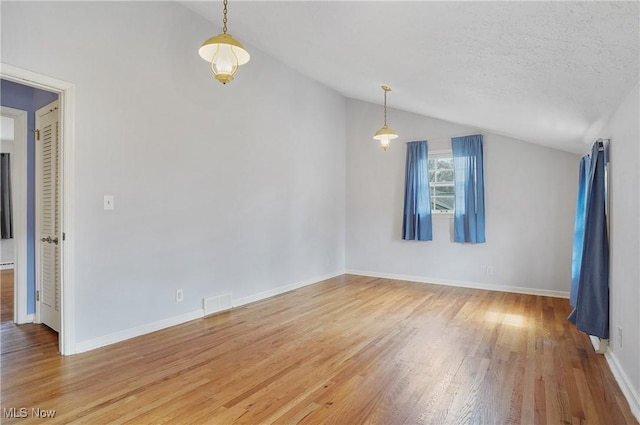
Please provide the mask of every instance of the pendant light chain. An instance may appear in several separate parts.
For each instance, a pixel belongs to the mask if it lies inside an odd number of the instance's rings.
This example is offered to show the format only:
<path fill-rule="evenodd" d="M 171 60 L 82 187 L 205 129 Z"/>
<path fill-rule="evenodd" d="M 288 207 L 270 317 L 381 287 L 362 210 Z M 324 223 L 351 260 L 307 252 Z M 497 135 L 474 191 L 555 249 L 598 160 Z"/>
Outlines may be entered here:
<path fill-rule="evenodd" d="M 398 138 L 397 133 L 388 127 L 387 122 L 387 92 L 392 90 L 387 86 L 382 86 L 384 93 L 384 123 L 383 127 L 378 130 L 373 136 L 374 140 L 380 141 L 381 148 L 386 151 L 389 148 L 391 140 Z"/>
<path fill-rule="evenodd" d="M 384 90 L 384 125 L 386 128 L 387 124 L 387 90 Z"/>
<path fill-rule="evenodd" d="M 224 6 L 223 11 L 223 33 L 226 34 L 227 34 L 227 4 L 228 0 L 224 0 L 223 2 Z"/>

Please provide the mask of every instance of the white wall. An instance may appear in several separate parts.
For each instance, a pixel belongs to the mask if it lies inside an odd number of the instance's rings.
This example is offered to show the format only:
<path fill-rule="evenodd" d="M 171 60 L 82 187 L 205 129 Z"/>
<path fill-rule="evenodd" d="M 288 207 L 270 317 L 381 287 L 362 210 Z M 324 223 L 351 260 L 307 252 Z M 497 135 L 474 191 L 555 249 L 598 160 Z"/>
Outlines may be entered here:
<path fill-rule="evenodd" d="M 13 142 L 14 138 L 14 119 L 10 117 L 2 115 L 1 118 L 0 130 L 3 150 L 2 151 L 4 154 L 4 142 Z"/>
<path fill-rule="evenodd" d="M 201 42 L 215 33 L 213 25 L 174 2 L 2 2 L 2 61 L 76 84 L 75 220 L 76 260 L 75 323 L 78 344 L 154 323 L 201 310 L 203 298 L 231 291 L 236 304 L 284 288 L 345 272 L 345 98 L 287 67 L 248 45 L 252 60 L 238 71 L 236 80 L 224 87 L 212 78 L 208 65 L 196 54 Z M 115 211 L 102 211 L 102 196 L 115 195 Z M 178 288 L 184 289 L 184 302 L 175 303 L 175 293 Z"/>
<path fill-rule="evenodd" d="M 450 147 L 449 137 L 478 133 L 476 129 L 396 110 L 389 111 L 389 126 L 401 135 L 385 153 L 371 137 L 381 124 L 382 111 L 380 106 L 349 99 L 347 105 L 347 265 L 349 271 L 378 275 L 400 276 L 433 282 L 506 289 L 525 292 L 559 295 L 566 295 L 570 288 L 570 273 L 573 225 L 577 188 L 579 156 L 493 134 L 484 134 L 486 223 L 486 244 L 460 244 L 452 242 L 452 217 L 433 217 L 433 242 L 402 241 L 401 237 L 406 141 L 430 139 L 430 150 Z M 486 274 L 486 266 L 493 266 L 493 275 Z"/>
<path fill-rule="evenodd" d="M 636 417 L 640 419 L 640 307 L 640 198 L 640 174 L 638 167 L 640 160 L 640 121 L 639 116 L 640 90 L 637 84 L 600 133 L 602 138 L 611 138 L 610 149 L 610 248 L 611 252 L 610 287 L 610 350 L 607 356 Z M 618 326 L 622 328 L 622 339 L 618 338 Z"/>
<path fill-rule="evenodd" d="M 14 150 L 14 119 L 2 115 L 0 128 L 1 133 L 0 152 L 5 153 L 13 154 Z M 11 263 L 15 261 L 15 250 L 14 239 L 0 239 L 0 263 Z M 15 158 L 11 154 L 11 164 L 12 174 L 14 174 L 13 169 Z"/>

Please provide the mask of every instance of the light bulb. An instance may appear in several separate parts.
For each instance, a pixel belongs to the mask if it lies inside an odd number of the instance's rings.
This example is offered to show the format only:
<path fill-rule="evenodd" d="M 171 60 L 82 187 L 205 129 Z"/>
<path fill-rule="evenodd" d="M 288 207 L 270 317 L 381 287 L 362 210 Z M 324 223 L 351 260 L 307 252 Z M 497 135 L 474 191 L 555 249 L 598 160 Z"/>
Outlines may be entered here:
<path fill-rule="evenodd" d="M 391 139 L 388 137 L 384 137 L 380 139 L 380 144 L 382 149 L 385 151 L 389 148 Z"/>
<path fill-rule="evenodd" d="M 224 84 L 232 80 L 235 73 L 238 67 L 238 60 L 233 50 L 231 45 L 225 44 L 218 44 L 216 51 L 212 59 L 211 68 L 217 79 Z"/>

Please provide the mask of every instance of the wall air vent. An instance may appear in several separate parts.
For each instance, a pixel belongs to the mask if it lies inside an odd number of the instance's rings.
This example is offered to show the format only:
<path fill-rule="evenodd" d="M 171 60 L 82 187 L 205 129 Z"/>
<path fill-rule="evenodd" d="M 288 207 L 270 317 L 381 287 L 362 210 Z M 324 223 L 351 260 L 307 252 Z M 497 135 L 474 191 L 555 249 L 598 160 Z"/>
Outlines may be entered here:
<path fill-rule="evenodd" d="M 213 297 L 203 299 L 204 314 L 205 316 L 220 312 L 229 310 L 232 308 L 231 301 L 231 293 L 227 293 L 229 294 L 224 294 Z"/>

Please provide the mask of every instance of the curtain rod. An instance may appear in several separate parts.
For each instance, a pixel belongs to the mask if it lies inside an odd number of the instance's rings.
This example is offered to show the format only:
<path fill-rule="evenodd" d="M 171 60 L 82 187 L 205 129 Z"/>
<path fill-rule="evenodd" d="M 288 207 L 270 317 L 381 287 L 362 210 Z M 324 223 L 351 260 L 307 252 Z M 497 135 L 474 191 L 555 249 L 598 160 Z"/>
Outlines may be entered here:
<path fill-rule="evenodd" d="M 599 150 L 603 152 L 605 144 L 606 145 L 609 145 L 611 143 L 611 139 L 607 138 L 608 139 L 598 138 L 600 139 L 596 140 L 596 143 L 601 142 L 603 143 L 603 147 Z"/>
<path fill-rule="evenodd" d="M 455 136 L 446 137 L 434 139 L 431 139 L 427 138 L 423 140 L 425 140 L 433 142 L 444 141 L 448 141 L 453 138 L 461 137 L 465 137 L 477 135 L 483 135 L 484 137 L 485 133 L 483 132 L 478 132 L 480 133 L 467 134 L 469 135 Z M 414 142 L 412 141 L 407 141 L 409 142 L 404 142 L 406 143 L 404 144 Z"/>
<path fill-rule="evenodd" d="M 598 149 L 600 152 L 605 151 L 605 142 L 607 145 L 611 143 L 611 139 L 607 138 L 608 139 L 598 138 L 593 144 L 602 142 L 603 144 L 603 146 Z"/>

